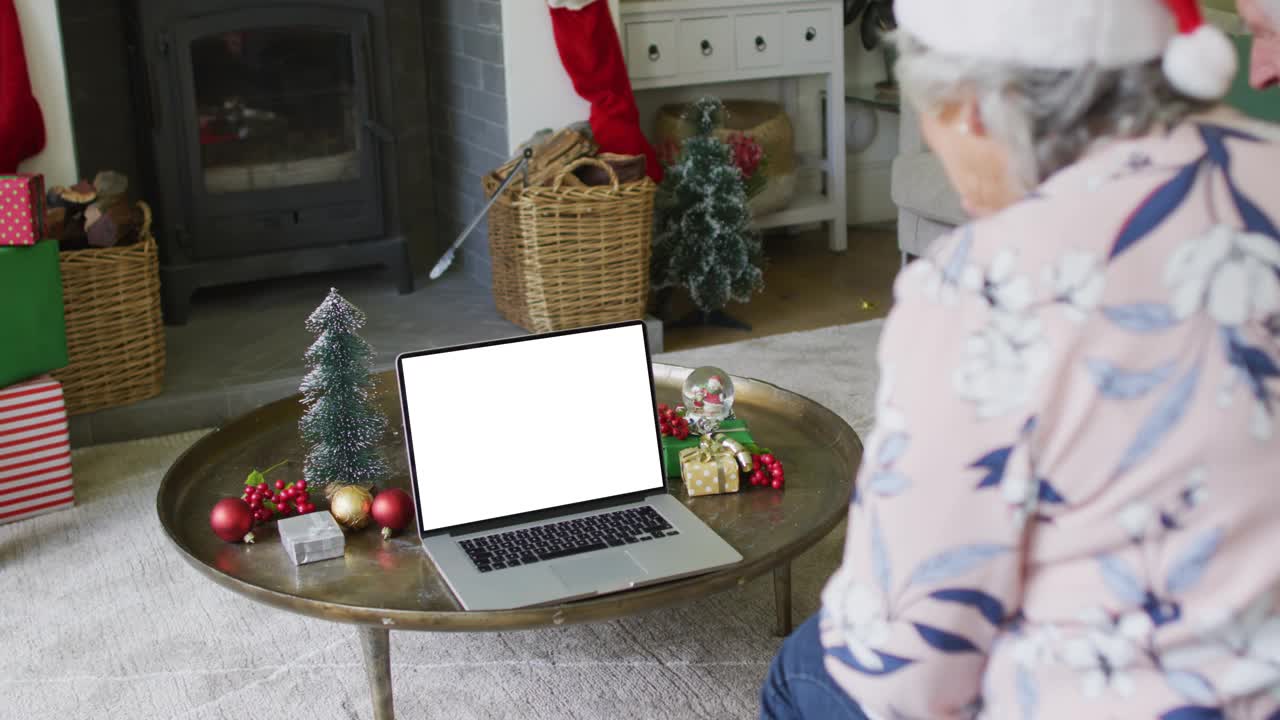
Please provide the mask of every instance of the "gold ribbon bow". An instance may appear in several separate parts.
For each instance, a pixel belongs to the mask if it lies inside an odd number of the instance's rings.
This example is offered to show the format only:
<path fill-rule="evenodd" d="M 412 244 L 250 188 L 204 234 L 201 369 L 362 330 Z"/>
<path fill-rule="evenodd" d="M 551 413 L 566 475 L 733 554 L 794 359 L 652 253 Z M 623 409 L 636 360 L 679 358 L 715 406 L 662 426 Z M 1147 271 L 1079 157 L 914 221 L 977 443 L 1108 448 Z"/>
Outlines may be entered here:
<path fill-rule="evenodd" d="M 726 448 L 733 453 L 743 471 L 750 471 L 753 467 L 753 457 L 749 450 L 739 442 L 721 433 L 712 434 L 712 441 Z"/>
<path fill-rule="evenodd" d="M 681 462 L 692 460 L 698 462 L 712 462 L 717 457 L 726 453 L 732 454 L 743 471 L 753 468 L 753 459 L 750 452 L 739 442 L 720 433 L 709 435 L 702 435 L 698 446 L 687 448 L 681 451 L 679 455 Z"/>

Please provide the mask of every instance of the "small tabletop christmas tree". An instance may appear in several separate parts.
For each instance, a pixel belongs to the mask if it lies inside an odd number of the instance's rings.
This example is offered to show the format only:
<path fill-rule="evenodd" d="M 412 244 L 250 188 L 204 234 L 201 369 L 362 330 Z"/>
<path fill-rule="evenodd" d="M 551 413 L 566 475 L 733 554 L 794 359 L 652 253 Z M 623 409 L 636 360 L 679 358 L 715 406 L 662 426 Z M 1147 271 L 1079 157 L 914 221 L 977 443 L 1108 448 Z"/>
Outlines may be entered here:
<path fill-rule="evenodd" d="M 763 289 L 761 238 L 752 227 L 747 190 L 742 172 L 734 163 L 730 147 L 712 134 L 723 123 L 724 107 L 720 100 L 706 96 L 691 105 L 684 116 L 696 132 L 683 143 L 678 161 L 667 168 L 656 199 L 658 214 L 652 257 L 652 286 L 658 290 L 679 287 L 687 288 L 698 310 L 671 326 L 712 324 L 749 330 L 748 326 L 722 312 L 728 301 L 747 302 L 753 293 Z"/>
<path fill-rule="evenodd" d="M 307 482 L 315 486 L 355 484 L 369 486 L 383 479 L 388 474 L 388 466 L 378 448 L 388 422 L 374 401 L 374 383 L 370 373 L 373 350 L 356 332 L 365 324 L 365 315 L 333 289 L 327 297 L 306 321 L 306 329 L 317 336 L 317 340 L 306 352 L 305 359 L 310 369 L 300 387 L 307 410 L 300 422 L 301 435 L 309 447 L 304 469 Z"/>

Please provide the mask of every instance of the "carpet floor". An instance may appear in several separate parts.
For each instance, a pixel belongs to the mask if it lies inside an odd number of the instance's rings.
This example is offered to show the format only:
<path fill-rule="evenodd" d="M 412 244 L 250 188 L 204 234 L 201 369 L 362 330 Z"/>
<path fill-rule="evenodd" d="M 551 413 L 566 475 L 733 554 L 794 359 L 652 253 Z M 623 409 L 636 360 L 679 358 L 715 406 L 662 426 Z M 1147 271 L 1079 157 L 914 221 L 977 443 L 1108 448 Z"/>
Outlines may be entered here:
<path fill-rule="evenodd" d="M 0 528 L 0 717 L 6 720 L 127 719 L 243 720 L 247 718 L 366 719 L 372 715 L 355 629 L 273 610 L 219 588 L 185 565 L 161 533 L 154 509 L 155 492 L 166 468 L 201 435 L 200 431 L 77 451 L 73 457 L 78 507 Z M 392 672 L 398 717 L 418 719 L 507 718 L 541 720 L 556 718 L 753 718 L 757 712 L 757 690 L 780 640 L 771 635 L 774 615 L 770 581 L 763 577 L 744 587 L 686 605 L 617 621 L 544 630 L 489 634 L 392 633 Z M 735 374 L 765 379 L 808 396 L 840 413 L 861 436 L 870 430 L 876 373 L 873 355 L 881 324 L 875 321 L 667 354 L 658 360 L 690 366 L 716 364 Z M 797 560 L 792 572 L 796 622 L 815 611 L 821 586 L 839 561 L 842 526 Z"/>

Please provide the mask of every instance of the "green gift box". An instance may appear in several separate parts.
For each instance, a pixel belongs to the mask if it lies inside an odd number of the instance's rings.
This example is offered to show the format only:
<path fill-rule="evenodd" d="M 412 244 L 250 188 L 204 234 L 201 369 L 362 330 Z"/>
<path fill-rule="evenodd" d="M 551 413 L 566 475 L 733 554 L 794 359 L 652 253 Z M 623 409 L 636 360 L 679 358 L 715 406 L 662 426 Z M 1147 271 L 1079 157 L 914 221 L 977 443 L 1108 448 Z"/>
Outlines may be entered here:
<path fill-rule="evenodd" d="M 680 478 L 681 474 L 680 454 L 682 450 L 699 446 L 700 436 L 692 434 L 683 440 L 668 436 L 662 437 L 662 460 L 665 475 L 670 478 Z M 724 421 L 716 432 L 722 434 L 745 445 L 752 445 L 754 441 L 749 432 L 746 423 L 741 419 L 736 418 Z"/>
<path fill-rule="evenodd" d="M 59 259 L 59 246 L 56 240 L 48 239 L 31 246 L 0 247 L 0 349 L 0 387 L 5 387 L 26 379 L 66 366 L 68 361 Z"/>

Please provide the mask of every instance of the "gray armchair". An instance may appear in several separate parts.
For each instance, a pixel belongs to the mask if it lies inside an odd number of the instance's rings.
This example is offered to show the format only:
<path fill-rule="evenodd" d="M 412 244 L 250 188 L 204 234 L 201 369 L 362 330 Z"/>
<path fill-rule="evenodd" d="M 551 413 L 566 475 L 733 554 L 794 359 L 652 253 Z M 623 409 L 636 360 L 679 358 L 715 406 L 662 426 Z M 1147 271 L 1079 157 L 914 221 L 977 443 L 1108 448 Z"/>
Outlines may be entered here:
<path fill-rule="evenodd" d="M 901 121 L 899 155 L 894 161 L 892 171 L 892 198 L 898 209 L 898 231 L 899 245 L 905 259 L 907 255 L 921 256 L 933 241 L 969 219 L 963 209 L 958 196 L 951 187 L 937 157 L 929 151 L 920 132 L 918 118 L 907 102 L 903 102 Z"/>

